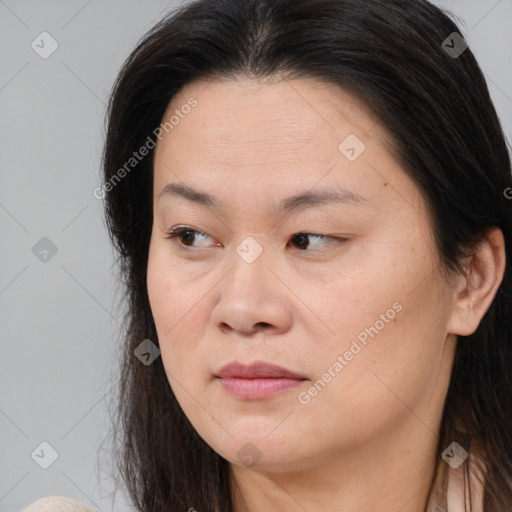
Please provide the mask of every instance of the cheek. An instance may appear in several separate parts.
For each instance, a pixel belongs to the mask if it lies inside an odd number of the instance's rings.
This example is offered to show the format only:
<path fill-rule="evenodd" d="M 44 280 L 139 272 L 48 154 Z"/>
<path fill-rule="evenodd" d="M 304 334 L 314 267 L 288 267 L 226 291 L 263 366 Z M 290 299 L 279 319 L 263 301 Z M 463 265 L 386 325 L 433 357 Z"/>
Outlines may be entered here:
<path fill-rule="evenodd" d="M 161 352 L 162 361 L 168 377 L 174 377 L 179 381 L 185 379 L 190 383 L 199 372 L 193 372 L 201 360 L 198 353 L 206 315 L 206 301 L 200 299 L 205 296 L 205 286 L 201 280 L 185 280 L 180 272 L 169 261 L 168 253 L 164 247 L 154 247 L 150 247 L 147 272 L 147 285 L 149 302 L 156 328 Z M 170 382 L 174 390 L 174 384 L 170 378 Z"/>
<path fill-rule="evenodd" d="M 314 379 L 310 387 L 297 399 L 296 422 L 306 428 L 317 429 L 327 443 L 350 445 L 374 438 L 382 431 L 394 428 L 401 423 L 416 415 L 428 424 L 429 403 L 435 394 L 441 362 L 442 347 L 439 339 L 416 324 L 414 307 L 406 305 L 392 320 L 381 329 L 374 329 L 376 321 L 363 322 L 364 328 L 353 336 L 348 335 L 338 342 L 336 347 L 330 346 L 320 357 L 316 356 Z M 318 425 L 318 418 L 322 418 L 321 426 Z M 365 336 L 356 337 L 363 332 Z"/>
<path fill-rule="evenodd" d="M 149 258 L 147 280 L 148 292 L 150 305 L 157 332 L 163 367 L 169 384 L 179 404 L 189 417 L 194 404 L 187 402 L 187 395 L 184 389 L 190 390 L 196 394 L 199 384 L 193 382 L 199 373 L 195 367 L 199 358 L 195 357 L 193 334 L 187 327 L 191 326 L 187 313 L 186 302 L 183 297 L 179 283 L 173 280 L 174 275 L 167 270 L 165 265 L 160 265 L 158 258 L 153 256 Z M 179 297 L 176 290 L 180 290 Z"/>
<path fill-rule="evenodd" d="M 175 317 L 177 313 L 176 308 L 177 303 L 174 296 L 174 291 L 176 287 L 171 279 L 171 275 L 167 267 L 154 249 L 150 249 L 147 272 L 147 286 L 149 302 L 153 317 L 159 336 L 161 343 L 164 339 L 163 335 L 169 331 L 175 322 Z"/>
<path fill-rule="evenodd" d="M 316 350 L 313 357 L 317 387 L 311 390 L 315 409 L 338 402 L 352 408 L 351 413 L 357 417 L 361 411 L 365 414 L 378 416 L 388 410 L 404 409 L 404 404 L 418 403 L 422 394 L 434 388 L 443 361 L 446 323 L 450 307 L 449 294 L 442 294 L 433 273 L 429 277 L 430 261 L 422 255 L 396 265 L 384 258 L 367 267 L 364 274 L 348 276 L 325 287 L 321 295 L 309 296 L 317 307 L 315 311 L 330 329 L 322 336 L 317 335 Z M 343 412 L 333 409 L 326 414 L 345 417 Z"/>
<path fill-rule="evenodd" d="M 149 302 L 157 330 L 162 337 L 161 341 L 165 341 L 167 337 L 171 338 L 176 330 L 183 327 L 190 313 L 193 313 L 193 305 L 198 302 L 197 296 L 198 292 L 197 287 L 193 280 L 184 279 L 183 274 L 169 256 L 169 251 L 164 244 L 166 240 L 162 242 L 158 241 L 150 245 L 147 272 L 147 286 Z"/>

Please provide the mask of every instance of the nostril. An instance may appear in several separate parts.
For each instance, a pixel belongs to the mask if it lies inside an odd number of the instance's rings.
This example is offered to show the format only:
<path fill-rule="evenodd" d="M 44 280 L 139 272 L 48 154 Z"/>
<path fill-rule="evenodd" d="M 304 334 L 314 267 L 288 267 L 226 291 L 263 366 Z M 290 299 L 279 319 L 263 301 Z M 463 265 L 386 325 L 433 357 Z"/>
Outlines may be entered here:
<path fill-rule="evenodd" d="M 259 330 L 263 329 L 267 329 L 273 326 L 266 322 L 259 322 L 253 325 L 252 329 L 245 330 L 241 328 L 237 328 L 232 326 L 225 322 L 222 322 L 218 327 L 224 332 L 231 331 L 235 330 L 245 335 L 249 335 Z"/>

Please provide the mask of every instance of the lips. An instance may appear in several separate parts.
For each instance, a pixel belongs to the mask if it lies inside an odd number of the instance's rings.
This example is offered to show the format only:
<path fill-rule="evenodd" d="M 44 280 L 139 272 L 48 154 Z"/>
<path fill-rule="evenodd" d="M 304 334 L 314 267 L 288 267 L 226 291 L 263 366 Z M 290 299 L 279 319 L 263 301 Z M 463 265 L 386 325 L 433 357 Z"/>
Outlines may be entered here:
<path fill-rule="evenodd" d="M 269 378 L 274 378 L 305 379 L 305 376 L 299 374 L 278 366 L 268 363 L 258 362 L 248 365 L 235 362 L 223 366 L 216 376 L 223 378 L 242 378 L 246 379 Z"/>
<path fill-rule="evenodd" d="M 263 399 L 274 395 L 291 388 L 297 387 L 307 380 L 305 376 L 284 368 L 269 363 L 261 362 L 256 362 L 249 365 L 245 365 L 237 362 L 233 362 L 221 368 L 215 376 L 219 379 L 220 383 L 225 390 L 239 398 L 248 400 Z"/>

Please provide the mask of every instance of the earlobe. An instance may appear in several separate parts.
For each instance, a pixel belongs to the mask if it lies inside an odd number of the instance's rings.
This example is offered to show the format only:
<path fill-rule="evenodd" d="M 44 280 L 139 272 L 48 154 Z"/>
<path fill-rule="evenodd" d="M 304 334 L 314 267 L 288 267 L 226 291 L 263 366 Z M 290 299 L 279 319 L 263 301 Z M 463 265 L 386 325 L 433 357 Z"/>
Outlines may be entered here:
<path fill-rule="evenodd" d="M 458 277 L 454 291 L 454 302 L 450 319 L 448 323 L 448 332 L 459 335 L 467 336 L 475 332 L 480 322 L 491 305 L 503 278 L 506 258 L 504 237 L 502 231 L 496 227 L 492 227 L 485 235 L 477 246 L 473 255 L 467 265 L 465 265 L 466 275 Z"/>

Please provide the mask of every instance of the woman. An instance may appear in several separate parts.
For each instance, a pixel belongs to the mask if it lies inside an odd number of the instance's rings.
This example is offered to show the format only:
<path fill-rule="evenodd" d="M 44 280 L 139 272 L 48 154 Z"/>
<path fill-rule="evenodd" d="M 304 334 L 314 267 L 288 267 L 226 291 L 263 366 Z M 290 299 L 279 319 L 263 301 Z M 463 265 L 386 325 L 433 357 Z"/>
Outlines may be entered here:
<path fill-rule="evenodd" d="M 454 23 L 437 7 L 424 0 L 216 0 L 198 0 L 170 14 L 147 34 L 122 68 L 111 97 L 104 157 L 104 195 L 108 228 L 117 251 L 129 302 L 121 381 L 119 467 L 137 511 L 392 511 L 505 512 L 512 505 L 511 307 L 512 177 L 507 145 L 480 68 Z"/>
<path fill-rule="evenodd" d="M 504 192 L 512 186 L 510 161 L 504 137 L 481 71 L 453 21 L 427 1 L 290 0 L 197 1 L 177 10 L 152 29 L 125 64 L 111 97 L 104 161 L 107 222 L 117 248 L 130 299 L 122 383 L 123 448 L 121 469 L 139 511 L 202 510 L 378 510 L 382 511 L 463 510 L 506 511 L 512 506 L 511 371 L 511 275 L 512 207 Z M 143 340 L 151 340 L 161 355 L 147 365 L 133 355 Z M 146 363 L 158 353 L 145 341 Z"/>

